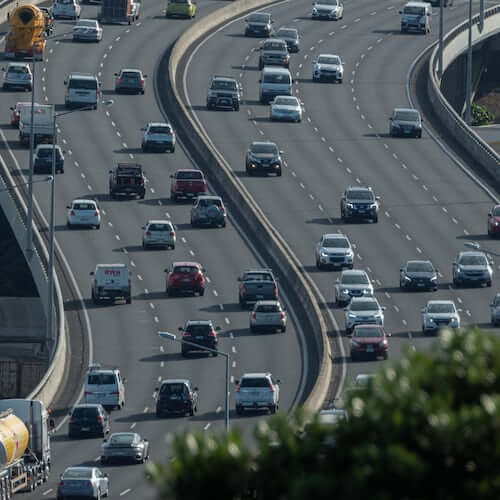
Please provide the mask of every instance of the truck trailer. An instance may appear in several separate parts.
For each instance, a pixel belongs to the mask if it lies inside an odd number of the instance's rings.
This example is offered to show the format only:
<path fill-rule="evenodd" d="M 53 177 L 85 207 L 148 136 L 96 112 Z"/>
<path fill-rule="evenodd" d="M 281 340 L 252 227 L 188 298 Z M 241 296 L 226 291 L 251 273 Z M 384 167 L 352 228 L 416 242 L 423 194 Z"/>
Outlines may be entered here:
<path fill-rule="evenodd" d="M 139 1 L 129 0 L 102 0 L 102 4 L 98 19 L 103 24 L 107 23 L 110 24 L 118 24 L 125 23 L 130 24 L 138 19 L 140 14 L 141 3 Z"/>
<path fill-rule="evenodd" d="M 50 440 L 49 431 L 53 426 L 53 422 L 41 401 L 20 399 L 1 399 L 0 404 L 0 500 L 9 500 L 15 493 L 32 491 L 39 485 L 47 481 L 51 465 Z"/>
<path fill-rule="evenodd" d="M 53 134 L 54 107 L 51 105 L 47 105 L 35 104 L 33 116 L 34 116 L 33 124 L 34 144 L 36 145 L 40 143 L 52 143 L 54 139 Z M 19 139 L 21 143 L 28 146 L 31 132 L 31 104 L 29 104 L 20 108 L 19 129 Z"/>

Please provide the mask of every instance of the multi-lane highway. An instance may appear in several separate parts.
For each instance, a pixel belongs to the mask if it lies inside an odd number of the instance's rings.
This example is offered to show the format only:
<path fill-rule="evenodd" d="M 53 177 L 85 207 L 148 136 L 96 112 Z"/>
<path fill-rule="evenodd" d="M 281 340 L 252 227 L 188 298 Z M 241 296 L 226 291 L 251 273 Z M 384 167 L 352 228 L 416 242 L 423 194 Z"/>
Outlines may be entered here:
<path fill-rule="evenodd" d="M 64 110 L 64 79 L 70 71 L 96 73 L 102 80 L 103 99 L 114 99 L 113 107 L 73 113 L 58 119 L 58 141 L 66 151 L 65 173 L 56 176 L 56 237 L 80 288 L 90 319 L 93 347 L 93 360 L 109 366 L 118 366 L 126 378 L 126 404 L 124 410 L 112 412 L 112 431 L 133 429 L 150 440 L 152 459 L 164 459 L 172 455 L 165 437 L 166 433 L 186 430 L 223 430 L 224 382 L 224 359 L 201 356 L 186 359 L 181 357 L 179 344 L 160 341 L 157 330 L 174 331 L 188 319 L 210 319 L 222 328 L 219 338 L 219 349 L 231 354 L 231 377 L 237 378 L 246 371 L 271 371 L 282 379 L 280 410 L 287 413 L 305 396 L 302 391 L 307 353 L 293 320 L 285 334 L 249 335 L 248 312 L 241 311 L 237 302 L 237 277 L 246 268 L 262 264 L 247 239 L 231 223 L 224 229 L 191 229 L 189 222 L 189 204 L 173 204 L 169 199 L 170 174 L 179 168 L 193 166 L 181 147 L 177 147 L 174 154 L 143 154 L 140 149 L 141 129 L 149 120 L 162 120 L 162 113 L 155 98 L 154 84 L 156 65 L 164 51 L 191 22 L 182 20 L 168 20 L 163 17 L 164 2 L 144 2 L 139 22 L 129 26 L 104 26 L 104 40 L 98 44 L 75 44 L 68 35 L 74 22 L 58 20 L 55 32 L 61 36 L 49 41 L 45 62 L 37 64 L 37 102 L 55 104 L 58 111 Z M 90 299 L 90 273 L 96 263 L 125 262 L 133 273 L 133 304 L 93 306 Z M 95 464 L 100 454 L 100 439 L 67 440 L 67 425 L 62 425 L 53 439 L 53 469 L 49 482 L 33 494 L 33 498 L 54 498 L 59 475 L 68 465 Z M 199 413 L 190 418 L 156 419 L 153 392 L 160 379 L 186 377 L 200 388 Z M 174 260 L 194 260 L 203 263 L 210 281 L 204 297 L 166 297 L 164 269 Z M 116 161 L 140 162 L 143 166 L 148 180 L 145 200 L 111 200 L 108 195 L 108 171 Z M 144 466 L 104 467 L 111 479 L 111 497 L 153 498 L 155 491 L 144 480 Z M 101 205 L 103 217 L 100 230 L 86 229 L 68 230 L 66 226 L 66 206 L 74 197 L 96 197 Z M 175 251 L 143 250 L 141 246 L 142 227 L 149 218 L 169 218 L 177 225 L 177 245 Z M 123 67 L 138 67 L 148 75 L 145 95 L 115 95 L 113 74 Z M 17 167 L 27 176 L 28 151 L 19 144 L 16 130 L 3 126 L 6 147 L 3 153 L 14 171 Z M 5 124 L 9 121 L 8 109 L 18 101 L 28 100 L 26 93 L 5 91 L 0 93 Z M 49 218 L 49 190 L 36 184 L 35 195 L 45 217 Z M 256 420 L 253 416 L 235 417 L 231 411 L 232 424 L 249 430 Z M 198 17 L 221 6 L 221 2 L 205 1 L 198 4 Z M 84 6 L 81 17 L 96 17 L 98 6 Z M 65 307 L 69 310 L 80 307 L 78 303 L 66 300 Z"/>
<path fill-rule="evenodd" d="M 454 289 L 451 278 L 452 261 L 467 240 L 478 240 L 487 249 L 495 251 L 499 243 L 487 240 L 485 215 L 494 202 L 493 197 L 461 171 L 425 131 L 421 139 L 397 139 L 388 137 L 389 117 L 394 107 L 409 107 L 406 85 L 409 68 L 418 55 L 438 37 L 438 8 L 433 17 L 433 32 L 429 35 L 401 34 L 398 11 L 403 3 L 391 0 L 364 2 L 354 0 L 344 4 L 344 18 L 338 22 L 310 20 L 311 5 L 291 0 L 263 9 L 273 14 L 276 29 L 285 26 L 298 28 L 302 36 L 300 53 L 291 55 L 290 71 L 296 80 L 293 91 L 303 102 L 305 111 L 302 123 L 270 123 L 268 106 L 259 104 L 258 39 L 244 37 L 244 19 L 234 20 L 196 45 L 180 74 L 179 83 L 193 115 L 277 229 L 286 239 L 323 294 L 341 329 L 344 325 L 343 311 L 334 306 L 334 283 L 339 273 L 315 269 L 314 246 L 323 232 L 345 232 L 356 245 L 356 267 L 367 270 L 375 284 L 377 298 L 384 305 L 387 331 L 391 332 L 389 358 L 398 359 L 404 348 L 429 349 L 433 340 L 422 335 L 421 309 L 429 299 L 452 299 L 461 310 L 462 323 L 486 326 L 489 321 L 489 304 L 498 284 L 498 277 L 491 288 Z M 341 222 L 339 208 L 340 196 L 347 185 L 371 185 L 382 200 L 378 224 Z M 274 140 L 285 153 L 286 162 L 283 177 L 249 177 L 245 175 L 244 154 L 252 140 Z M 204 108 L 208 78 L 214 74 L 234 76 L 242 82 L 245 101 L 238 112 L 208 111 Z M 439 290 L 434 293 L 401 292 L 399 288 L 399 270 L 408 259 L 430 259 L 441 273 Z M 345 62 L 343 84 L 312 82 L 312 61 L 320 53 L 338 54 Z M 379 369 L 384 362 L 351 362 L 336 353 L 336 363 L 347 362 L 348 379 Z M 466 3 L 455 1 L 455 6 L 446 9 L 445 30 L 464 20 Z M 348 354 L 348 342 L 344 336 L 344 344 Z"/>

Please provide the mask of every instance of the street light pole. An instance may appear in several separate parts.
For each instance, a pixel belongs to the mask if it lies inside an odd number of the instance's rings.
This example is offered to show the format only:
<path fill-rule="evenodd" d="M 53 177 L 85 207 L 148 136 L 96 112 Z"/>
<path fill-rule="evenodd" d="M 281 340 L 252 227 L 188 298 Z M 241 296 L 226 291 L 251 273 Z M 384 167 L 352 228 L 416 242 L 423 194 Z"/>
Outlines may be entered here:
<path fill-rule="evenodd" d="M 467 64 L 466 87 L 466 109 L 465 118 L 466 124 L 470 126 L 471 122 L 471 118 L 472 80 L 472 0 L 469 0 L 469 24 L 468 41 Z"/>
<path fill-rule="evenodd" d="M 225 357 L 225 374 L 226 378 L 225 383 L 225 428 L 226 434 L 229 430 L 229 365 L 230 355 L 227 353 L 200 345 L 183 339 L 178 339 L 176 335 L 169 332 L 159 331 L 158 335 L 162 338 L 178 342 L 182 344 L 186 344 L 194 347 L 197 349 L 204 350 L 211 353 L 219 354 Z"/>
<path fill-rule="evenodd" d="M 30 115 L 31 113 L 30 135 L 29 144 L 29 188 L 28 199 L 27 222 L 27 230 L 26 253 L 28 259 L 30 260 L 33 252 L 32 247 L 32 236 L 33 214 L 33 170 L 34 136 L 34 117 L 35 95 L 35 77 L 36 65 L 34 53 L 33 52 L 32 61 L 32 73 L 31 106 Z"/>
<path fill-rule="evenodd" d="M 443 47 L 444 15 L 444 4 L 445 0 L 440 0 L 440 15 L 439 34 L 438 67 L 438 72 L 439 78 L 442 78 L 443 72 Z"/>

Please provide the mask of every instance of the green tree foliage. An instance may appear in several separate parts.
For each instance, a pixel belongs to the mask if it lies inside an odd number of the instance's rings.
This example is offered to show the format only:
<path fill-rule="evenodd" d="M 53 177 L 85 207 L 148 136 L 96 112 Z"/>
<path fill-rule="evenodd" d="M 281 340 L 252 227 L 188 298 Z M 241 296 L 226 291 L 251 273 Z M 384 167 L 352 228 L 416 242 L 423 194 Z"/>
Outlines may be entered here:
<path fill-rule="evenodd" d="M 476 103 L 472 103 L 471 110 L 471 125 L 476 126 L 487 125 L 493 123 L 496 117 L 483 106 Z"/>
<path fill-rule="evenodd" d="M 500 341 L 476 329 L 443 332 L 430 353 L 409 350 L 399 363 L 386 365 L 369 388 L 351 392 L 346 403 L 350 419 L 335 426 L 320 425 L 315 417 L 307 424 L 307 414 L 301 410 L 291 417 L 277 416 L 265 422 L 261 420 L 254 430 L 255 446 L 246 447 L 238 431 L 219 437 L 201 433 L 177 435 L 173 441 L 174 460 L 168 465 L 155 464 L 150 469 L 161 500 L 195 500 L 204 498 L 278 500 L 352 500 L 366 498 L 373 500 L 452 500 L 462 499 L 499 500 L 500 494 Z"/>

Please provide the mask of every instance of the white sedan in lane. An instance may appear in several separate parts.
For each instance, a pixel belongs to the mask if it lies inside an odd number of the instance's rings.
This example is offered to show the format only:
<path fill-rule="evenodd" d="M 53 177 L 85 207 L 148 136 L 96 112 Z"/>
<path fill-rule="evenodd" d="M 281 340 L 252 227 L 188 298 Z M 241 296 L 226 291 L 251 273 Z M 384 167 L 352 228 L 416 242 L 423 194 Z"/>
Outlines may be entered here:
<path fill-rule="evenodd" d="M 343 81 L 343 63 L 338 55 L 330 54 L 320 54 L 317 59 L 312 62 L 312 77 L 313 81 L 334 81 L 340 83 Z"/>
<path fill-rule="evenodd" d="M 167 220 L 149 220 L 143 228 L 143 234 L 142 245 L 144 249 L 151 247 L 162 247 L 175 249 L 176 241 L 176 233 L 173 224 Z"/>
<path fill-rule="evenodd" d="M 68 228 L 79 226 L 95 227 L 96 229 L 100 229 L 101 218 L 100 209 L 98 204 L 95 200 L 89 199 L 76 199 L 72 201 L 71 205 L 68 205 L 67 224 Z"/>
<path fill-rule="evenodd" d="M 85 41 L 98 42 L 102 40 L 103 32 L 102 28 L 97 20 L 91 19 L 80 19 L 77 23 L 73 28 L 73 41 Z"/>
<path fill-rule="evenodd" d="M 301 122 L 302 118 L 302 106 L 299 100 L 293 96 L 278 96 L 271 102 L 270 115 L 270 121 L 288 121 Z"/>

